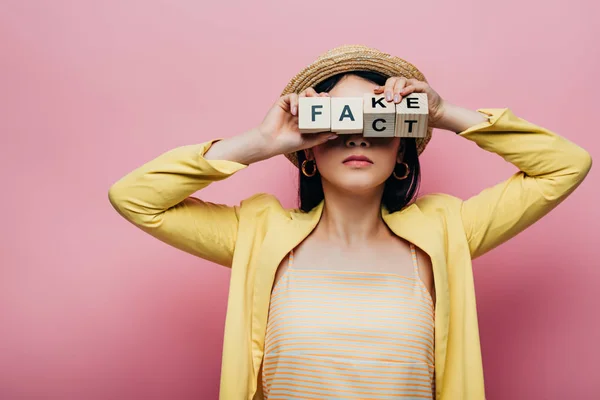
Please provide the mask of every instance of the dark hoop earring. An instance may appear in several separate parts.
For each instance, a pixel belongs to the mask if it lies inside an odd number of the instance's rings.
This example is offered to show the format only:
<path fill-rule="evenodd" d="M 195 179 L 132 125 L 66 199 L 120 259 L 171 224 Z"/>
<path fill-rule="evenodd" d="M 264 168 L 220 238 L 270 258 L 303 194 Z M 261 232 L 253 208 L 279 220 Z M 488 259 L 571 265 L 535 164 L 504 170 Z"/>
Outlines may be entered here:
<path fill-rule="evenodd" d="M 313 161 L 315 160 L 304 160 L 301 165 L 301 170 L 304 176 L 308 177 L 312 177 L 316 174 L 317 170 L 316 163 Z M 309 161 L 312 162 L 313 166 L 313 171 L 310 173 L 309 174 L 306 170 L 306 165 Z"/>
<path fill-rule="evenodd" d="M 410 173 L 410 169 L 407 163 L 403 162 L 396 164 L 401 164 L 405 166 L 406 170 L 405 174 L 402 176 L 401 177 L 396 174 L 395 167 L 393 173 L 393 177 L 397 180 L 403 180 L 407 178 Z"/>

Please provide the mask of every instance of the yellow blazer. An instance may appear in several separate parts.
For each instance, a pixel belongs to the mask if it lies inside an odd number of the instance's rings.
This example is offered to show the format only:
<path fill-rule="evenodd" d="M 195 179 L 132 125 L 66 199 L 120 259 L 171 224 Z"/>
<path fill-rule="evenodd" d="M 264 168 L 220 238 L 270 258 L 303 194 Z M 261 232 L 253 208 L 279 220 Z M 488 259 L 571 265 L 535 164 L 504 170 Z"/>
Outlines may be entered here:
<path fill-rule="evenodd" d="M 471 260 L 513 237 L 553 209 L 580 184 L 591 168 L 591 156 L 587 151 L 559 135 L 517 117 L 508 109 L 478 109 L 489 119 L 457 134 L 498 155 L 521 170 L 505 180 L 466 200 L 440 193 L 425 195 L 398 212 L 389 213 L 382 207 L 382 218 L 394 233 L 419 247 L 431 257 L 437 300 L 435 310 L 435 347 L 436 399 L 469 400 L 485 398 L 476 306 Z M 234 206 L 210 203 L 190 196 L 211 183 L 228 177 L 247 165 L 225 160 L 206 160 L 203 156 L 215 141 L 175 148 L 136 169 L 112 185 L 109 191 L 110 202 L 122 216 L 149 234 L 175 247 L 205 259 L 232 268 L 223 349 L 220 400 L 262 399 L 259 373 L 262 361 L 270 295 L 277 267 L 290 250 L 304 240 L 318 223 L 323 209 L 323 202 L 307 213 L 294 209 L 285 209 L 273 195 L 257 194 Z"/>

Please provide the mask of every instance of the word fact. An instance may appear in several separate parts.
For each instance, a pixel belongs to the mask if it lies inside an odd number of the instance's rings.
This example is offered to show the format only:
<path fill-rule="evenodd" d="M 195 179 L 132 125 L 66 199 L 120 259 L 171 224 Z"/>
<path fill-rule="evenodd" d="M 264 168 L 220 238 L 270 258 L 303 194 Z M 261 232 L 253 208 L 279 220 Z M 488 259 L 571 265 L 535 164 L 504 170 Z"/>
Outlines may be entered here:
<path fill-rule="evenodd" d="M 361 134 L 366 137 L 423 137 L 427 136 L 428 120 L 428 104 L 427 93 L 412 93 L 404 97 L 400 103 L 387 102 L 384 95 L 375 95 L 368 93 L 361 97 L 299 97 L 298 124 L 300 133 L 314 133 L 330 131 L 339 134 Z"/>

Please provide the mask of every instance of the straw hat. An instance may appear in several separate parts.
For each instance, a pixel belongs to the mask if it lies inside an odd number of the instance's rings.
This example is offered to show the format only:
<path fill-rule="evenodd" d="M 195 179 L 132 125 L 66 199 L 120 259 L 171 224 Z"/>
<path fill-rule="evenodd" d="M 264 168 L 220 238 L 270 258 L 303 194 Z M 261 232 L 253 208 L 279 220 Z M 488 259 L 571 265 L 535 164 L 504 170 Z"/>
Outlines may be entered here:
<path fill-rule="evenodd" d="M 281 96 L 291 93 L 299 93 L 308 88 L 314 86 L 324 80 L 340 73 L 361 70 L 373 71 L 390 76 L 401 76 L 407 78 L 413 78 L 427 82 L 423 74 L 412 64 L 402 59 L 363 45 L 353 44 L 355 45 L 343 45 L 327 51 L 293 77 L 282 92 Z M 416 139 L 417 151 L 420 155 L 431 138 L 432 128 L 428 126 L 426 137 Z M 285 155 L 294 165 L 299 166 L 296 153 L 289 153 Z"/>

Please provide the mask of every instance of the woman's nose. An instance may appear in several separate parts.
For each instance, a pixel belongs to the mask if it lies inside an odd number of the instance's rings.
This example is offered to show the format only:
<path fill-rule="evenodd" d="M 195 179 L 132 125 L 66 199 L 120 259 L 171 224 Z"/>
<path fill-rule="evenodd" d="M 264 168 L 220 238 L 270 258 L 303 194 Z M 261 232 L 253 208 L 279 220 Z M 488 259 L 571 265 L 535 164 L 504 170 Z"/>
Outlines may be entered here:
<path fill-rule="evenodd" d="M 370 147 L 370 143 L 369 140 L 361 135 L 350 135 L 346 138 L 345 143 L 347 147 L 362 147 L 366 148 Z"/>

